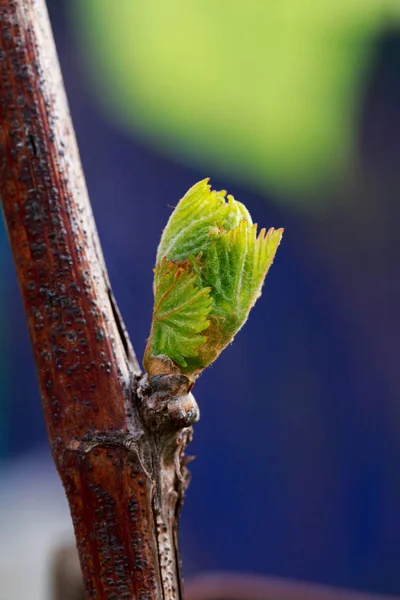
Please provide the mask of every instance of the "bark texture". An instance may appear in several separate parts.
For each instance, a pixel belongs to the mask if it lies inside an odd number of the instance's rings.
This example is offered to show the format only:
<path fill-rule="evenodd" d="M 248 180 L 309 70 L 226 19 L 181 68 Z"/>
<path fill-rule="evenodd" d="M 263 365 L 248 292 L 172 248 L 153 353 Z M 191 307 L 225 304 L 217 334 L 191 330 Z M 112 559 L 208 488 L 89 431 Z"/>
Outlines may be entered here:
<path fill-rule="evenodd" d="M 218 573 L 205 573 L 188 580 L 185 586 L 187 600 L 399 600 L 398 596 L 386 596 L 364 593 L 293 581 L 242 573 L 216 572 Z M 84 600 L 82 579 L 79 569 L 79 565 L 75 549 L 70 546 L 63 546 L 56 552 L 52 566 L 52 600 Z"/>
<path fill-rule="evenodd" d="M 142 380 L 138 394 L 141 372 L 112 294 L 89 202 L 44 0 L 0 0 L 0 194 L 31 337 L 51 451 L 69 501 L 87 598 L 104 599 L 170 600 L 183 598 L 177 541 L 177 517 L 188 477 L 183 457 L 184 448 L 191 435 L 190 425 L 198 418 L 197 407 L 184 378 L 158 378 L 154 381 Z"/>

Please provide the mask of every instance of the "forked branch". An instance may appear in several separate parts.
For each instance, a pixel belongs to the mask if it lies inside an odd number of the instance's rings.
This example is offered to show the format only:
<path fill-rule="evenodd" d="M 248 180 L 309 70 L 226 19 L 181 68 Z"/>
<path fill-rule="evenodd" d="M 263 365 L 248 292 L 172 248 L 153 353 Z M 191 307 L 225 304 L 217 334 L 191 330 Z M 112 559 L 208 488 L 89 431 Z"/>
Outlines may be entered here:
<path fill-rule="evenodd" d="M 141 400 L 136 393 L 141 373 L 112 294 L 89 202 L 44 0 L 0 0 L 0 190 L 3 208 L 31 337 L 51 451 L 67 495 L 75 531 L 87 598 L 106 599 L 168 600 L 183 598 L 177 542 L 177 515 L 187 481 L 183 452 L 191 433 L 190 425 L 198 417 L 195 402 L 191 394 L 180 397 L 182 386 L 178 376 L 160 383 L 155 395 L 143 381 Z"/>

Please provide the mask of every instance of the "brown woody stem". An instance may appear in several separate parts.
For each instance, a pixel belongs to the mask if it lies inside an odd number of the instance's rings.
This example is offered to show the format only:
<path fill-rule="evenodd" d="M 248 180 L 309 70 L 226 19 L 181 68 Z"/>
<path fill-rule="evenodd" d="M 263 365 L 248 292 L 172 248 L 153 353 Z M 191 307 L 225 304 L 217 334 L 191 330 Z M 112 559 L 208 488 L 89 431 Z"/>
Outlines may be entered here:
<path fill-rule="evenodd" d="M 159 379 L 149 382 L 142 380 L 140 397 L 136 394 L 141 373 L 112 294 L 89 202 L 44 0 L 0 0 L 0 194 L 32 341 L 44 412 L 52 454 L 67 495 L 75 531 L 87 599 L 175 600 L 183 598 L 177 542 L 177 515 L 188 479 L 182 453 L 191 435 L 191 425 L 198 417 L 195 401 L 188 392 L 185 381 Z"/>

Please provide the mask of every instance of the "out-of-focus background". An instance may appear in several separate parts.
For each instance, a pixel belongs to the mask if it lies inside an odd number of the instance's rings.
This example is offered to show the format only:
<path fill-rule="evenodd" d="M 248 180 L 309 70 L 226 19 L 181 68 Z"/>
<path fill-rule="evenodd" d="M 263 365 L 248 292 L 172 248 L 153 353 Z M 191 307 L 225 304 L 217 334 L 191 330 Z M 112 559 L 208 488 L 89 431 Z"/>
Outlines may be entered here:
<path fill-rule="evenodd" d="M 193 478 L 181 520 L 181 538 L 185 575 L 214 570 L 244 571 L 386 594 L 400 594 L 400 276 L 400 4 L 398 0 L 170 0 L 48 0 L 48 5 L 90 195 L 115 294 L 140 359 L 150 327 L 152 304 L 152 270 L 159 236 L 173 205 L 193 183 L 209 175 L 214 186 L 225 188 L 248 207 L 255 221 L 264 226 L 285 227 L 285 235 L 260 300 L 234 343 L 195 385 L 202 416 L 190 451 L 198 456 L 191 468 Z M 56 547 L 72 537 L 68 509 L 49 454 L 25 320 L 5 231 L 0 227 L 0 600 L 43 600 L 48 592 L 47 574 L 49 558 Z"/>

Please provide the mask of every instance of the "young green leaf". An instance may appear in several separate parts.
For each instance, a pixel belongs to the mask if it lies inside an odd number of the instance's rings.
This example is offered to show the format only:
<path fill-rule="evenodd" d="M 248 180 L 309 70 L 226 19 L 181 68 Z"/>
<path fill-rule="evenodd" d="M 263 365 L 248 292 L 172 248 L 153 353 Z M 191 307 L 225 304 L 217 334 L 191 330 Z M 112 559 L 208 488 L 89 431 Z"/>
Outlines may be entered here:
<path fill-rule="evenodd" d="M 193 379 L 218 356 L 246 321 L 250 310 L 259 296 L 266 275 L 272 263 L 284 230 L 262 229 L 257 236 L 257 227 L 244 205 L 222 191 L 211 191 L 207 178 L 193 186 L 180 201 L 171 216 L 163 233 L 158 250 L 155 271 L 154 288 L 155 304 L 151 331 L 145 353 L 144 366 L 150 375 L 180 372 Z"/>
<path fill-rule="evenodd" d="M 152 326 L 144 361 L 146 370 L 152 371 L 150 356 L 167 356 L 183 369 L 187 368 L 187 360 L 198 355 L 201 347 L 208 339 L 201 333 L 211 325 L 206 317 L 210 314 L 212 299 L 210 295 L 211 288 L 199 286 L 199 277 L 193 272 L 188 262 L 179 264 L 163 259 L 155 268 L 155 304 L 153 313 Z"/>

